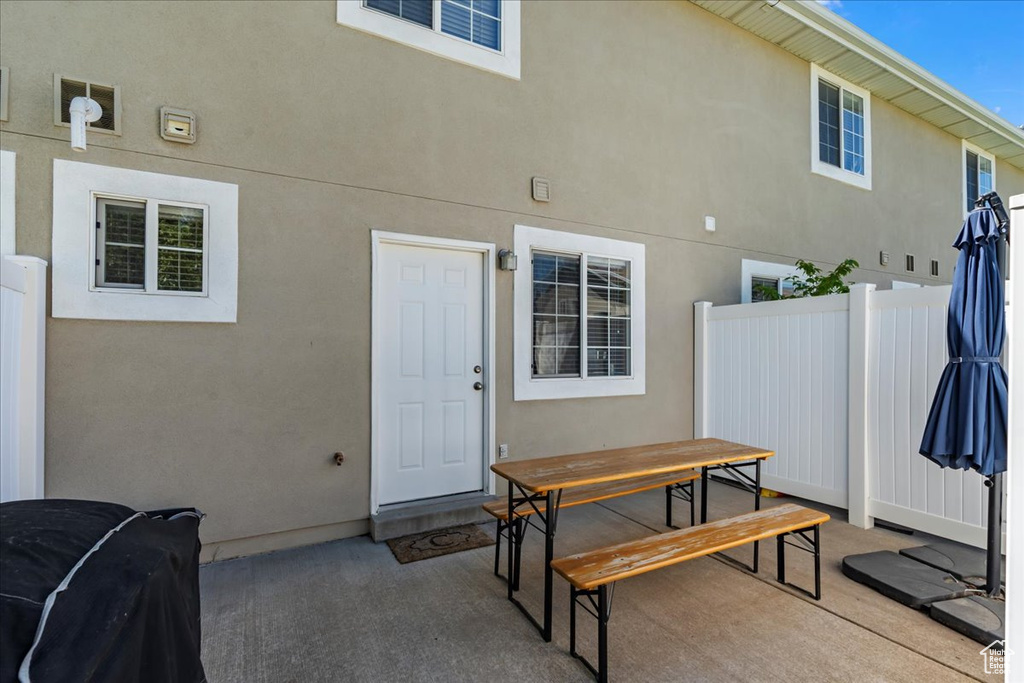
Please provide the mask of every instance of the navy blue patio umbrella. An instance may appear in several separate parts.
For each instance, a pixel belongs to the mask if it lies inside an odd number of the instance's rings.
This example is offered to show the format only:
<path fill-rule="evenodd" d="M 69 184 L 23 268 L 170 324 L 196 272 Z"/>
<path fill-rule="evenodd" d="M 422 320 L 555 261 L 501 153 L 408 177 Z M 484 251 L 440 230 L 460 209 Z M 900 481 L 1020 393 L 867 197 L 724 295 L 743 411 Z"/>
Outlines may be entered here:
<path fill-rule="evenodd" d="M 987 593 L 997 595 L 1000 586 L 1001 476 L 1007 466 L 1007 376 L 1000 363 L 1005 333 L 1004 278 L 1001 269 L 1005 213 L 998 198 L 986 196 L 978 204 L 991 203 L 992 207 L 977 208 L 970 213 L 953 245 L 959 252 L 948 309 L 947 342 L 950 359 L 939 381 L 921 442 L 920 453 L 943 467 L 966 470 L 972 469 L 989 478 L 988 553 Z"/>

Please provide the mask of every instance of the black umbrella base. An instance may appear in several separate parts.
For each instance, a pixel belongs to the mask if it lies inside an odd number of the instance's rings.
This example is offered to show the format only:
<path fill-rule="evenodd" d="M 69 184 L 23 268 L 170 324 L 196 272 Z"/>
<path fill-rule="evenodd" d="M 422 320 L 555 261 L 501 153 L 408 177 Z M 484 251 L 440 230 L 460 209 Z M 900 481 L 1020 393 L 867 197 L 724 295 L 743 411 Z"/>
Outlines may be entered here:
<path fill-rule="evenodd" d="M 866 585 L 903 604 L 918 609 L 924 609 L 933 602 L 951 600 L 966 596 L 971 587 L 954 579 L 949 573 L 924 564 L 890 551 L 880 551 L 864 554 L 847 556 L 843 561 L 842 570 L 847 577 Z"/>
<path fill-rule="evenodd" d="M 988 597 L 975 595 L 967 597 L 930 604 L 930 614 L 933 619 L 978 642 L 987 645 L 1005 638 L 1005 602 Z"/>
<path fill-rule="evenodd" d="M 939 542 L 933 544 L 900 550 L 900 554 L 953 575 L 958 580 L 979 588 L 986 588 L 986 578 L 987 556 L 985 550 L 950 542 Z M 1005 578 L 1005 559 L 1000 576 Z"/>

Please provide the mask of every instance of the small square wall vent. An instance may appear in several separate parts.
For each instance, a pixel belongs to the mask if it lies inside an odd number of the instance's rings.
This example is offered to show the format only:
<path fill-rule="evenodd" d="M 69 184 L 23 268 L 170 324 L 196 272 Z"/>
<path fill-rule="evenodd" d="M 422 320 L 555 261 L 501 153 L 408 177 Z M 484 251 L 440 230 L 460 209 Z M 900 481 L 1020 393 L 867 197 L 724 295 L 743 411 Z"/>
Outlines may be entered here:
<path fill-rule="evenodd" d="M 165 140 L 193 144 L 196 139 L 196 117 L 192 111 L 165 106 L 160 108 L 160 135 Z"/>
<path fill-rule="evenodd" d="M 935 277 L 939 277 L 939 261 L 934 258 L 931 262 L 931 276 Z"/>
<path fill-rule="evenodd" d="M 911 254 L 907 254 L 905 258 L 905 268 L 907 272 L 915 272 L 915 256 Z"/>
<path fill-rule="evenodd" d="M 120 87 L 101 84 L 84 80 L 54 75 L 54 125 L 70 127 L 70 103 L 76 97 L 81 96 L 90 98 L 96 101 L 102 109 L 101 119 L 86 125 L 89 131 L 121 135 Z"/>
<path fill-rule="evenodd" d="M 532 177 L 532 196 L 535 201 L 542 202 L 549 202 L 551 198 L 551 185 L 548 179 L 540 177 Z"/>

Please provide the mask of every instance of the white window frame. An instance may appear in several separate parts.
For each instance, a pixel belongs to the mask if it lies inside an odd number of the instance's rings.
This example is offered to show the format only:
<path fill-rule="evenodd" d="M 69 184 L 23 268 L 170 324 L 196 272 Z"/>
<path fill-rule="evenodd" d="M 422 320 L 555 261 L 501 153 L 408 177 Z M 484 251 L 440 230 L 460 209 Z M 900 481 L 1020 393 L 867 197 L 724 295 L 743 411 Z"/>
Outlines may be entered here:
<path fill-rule="evenodd" d="M 646 345 L 645 340 L 645 244 L 636 243 L 520 225 L 515 225 L 514 250 L 519 259 L 514 275 L 514 368 L 514 401 L 520 401 L 638 395 L 645 394 Z M 581 299 L 580 323 L 581 377 L 534 377 L 532 372 L 533 358 L 533 280 L 531 256 L 534 251 L 557 252 L 629 260 L 631 276 L 631 348 L 631 375 L 622 377 L 586 377 L 587 340 L 586 335 L 586 318 Z"/>
<path fill-rule="evenodd" d="M 872 187 L 871 93 L 823 69 L 816 64 L 810 63 L 811 137 L 811 169 L 813 173 L 821 175 L 870 191 Z M 862 98 L 864 105 L 864 175 L 857 174 L 842 167 L 843 151 L 841 145 L 840 152 L 840 166 L 834 166 L 820 160 L 819 147 L 818 84 L 819 80 L 825 80 L 840 88 L 840 142 L 842 146 L 842 89 Z"/>
<path fill-rule="evenodd" d="M 796 266 L 771 262 L 767 262 L 749 259 L 742 259 L 741 266 L 741 303 L 752 303 L 753 288 L 752 281 L 753 277 L 777 278 L 780 283 L 787 277 L 796 276 L 802 276 L 802 272 Z"/>
<path fill-rule="evenodd" d="M 202 322 L 236 322 L 238 254 L 238 186 L 233 184 L 55 159 L 53 168 L 52 317 L 116 320 Z M 147 213 L 153 211 L 153 224 L 147 219 L 147 233 L 156 229 L 155 218 L 159 204 L 204 208 L 204 293 L 157 290 L 156 285 L 156 238 L 147 236 L 146 289 L 103 286 L 96 283 L 96 205 L 99 198 L 147 202 Z"/>
<path fill-rule="evenodd" d="M 429 28 L 365 6 L 362 0 L 337 0 L 337 23 L 416 48 L 435 55 L 518 80 L 520 76 L 520 37 L 521 31 L 520 0 L 501 0 L 501 50 L 497 51 L 445 33 L 440 32 L 441 0 L 433 0 L 434 27 Z"/>
<path fill-rule="evenodd" d="M 970 212 L 967 208 L 968 195 L 967 184 L 967 152 L 969 151 L 978 155 L 979 159 L 984 158 L 990 161 L 992 170 L 992 191 L 997 191 L 996 158 L 990 153 L 962 139 L 961 160 L 961 190 L 962 194 L 961 203 L 965 219 Z M 977 197 L 971 198 L 972 204 Z"/>
<path fill-rule="evenodd" d="M 210 251 L 209 236 L 209 205 L 178 201 L 173 201 L 146 197 L 118 196 L 108 193 L 92 192 L 92 207 L 93 211 L 92 225 L 100 224 L 93 242 L 92 261 L 95 265 L 92 289 L 111 292 L 122 292 L 147 295 L 191 296 L 208 296 Z M 200 209 L 203 213 L 203 289 L 197 292 L 191 291 L 159 290 L 158 285 L 158 258 L 160 249 L 158 235 L 158 218 L 159 210 L 162 206 Z M 116 284 L 100 282 L 100 271 L 105 269 L 104 256 L 100 249 L 100 245 L 105 243 L 106 226 L 99 216 L 98 209 L 100 201 L 109 201 L 116 202 L 144 203 L 146 215 L 145 258 L 145 283 L 141 286 Z"/>

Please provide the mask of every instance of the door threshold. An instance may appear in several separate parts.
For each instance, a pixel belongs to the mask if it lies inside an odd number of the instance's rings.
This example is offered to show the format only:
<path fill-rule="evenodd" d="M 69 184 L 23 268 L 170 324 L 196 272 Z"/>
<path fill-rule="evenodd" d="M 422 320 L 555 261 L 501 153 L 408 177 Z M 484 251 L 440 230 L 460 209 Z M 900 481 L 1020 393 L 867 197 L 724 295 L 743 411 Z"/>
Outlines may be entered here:
<path fill-rule="evenodd" d="M 482 505 L 497 498 L 493 495 L 480 491 L 475 491 L 381 506 L 376 514 L 370 515 L 370 530 L 372 538 L 378 542 L 416 533 L 466 524 L 480 523 L 494 519 L 482 509 Z"/>

